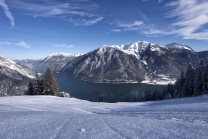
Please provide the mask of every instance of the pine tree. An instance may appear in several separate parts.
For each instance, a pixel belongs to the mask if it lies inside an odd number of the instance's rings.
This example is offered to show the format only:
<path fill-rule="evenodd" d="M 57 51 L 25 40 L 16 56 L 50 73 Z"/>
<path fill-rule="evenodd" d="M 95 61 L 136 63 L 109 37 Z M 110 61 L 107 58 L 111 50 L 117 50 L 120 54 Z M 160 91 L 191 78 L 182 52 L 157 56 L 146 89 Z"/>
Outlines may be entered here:
<path fill-rule="evenodd" d="M 195 73 L 194 69 L 191 64 L 190 64 L 186 72 L 185 76 L 185 80 L 183 86 L 182 91 L 181 95 L 182 93 L 182 97 L 191 96 L 194 94 L 194 71 Z"/>
<path fill-rule="evenodd" d="M 166 96 L 167 92 L 167 88 L 165 86 L 162 91 L 162 98 L 163 96 L 162 100 L 167 99 Z"/>
<path fill-rule="evenodd" d="M 174 86 L 173 85 L 169 83 L 167 87 L 167 94 L 169 98 L 174 98 Z"/>
<path fill-rule="evenodd" d="M 181 92 L 180 87 L 180 78 L 178 78 L 174 84 L 174 98 L 176 98 L 180 97 L 180 90 Z"/>
<path fill-rule="evenodd" d="M 37 72 L 36 71 L 35 78 L 33 83 L 35 90 L 35 95 L 39 95 L 39 87 L 38 87 L 40 82 L 40 78 Z"/>
<path fill-rule="evenodd" d="M 31 80 L 28 85 L 28 89 L 26 93 L 28 94 L 26 95 L 34 95 L 35 93 L 35 89 Z"/>
<path fill-rule="evenodd" d="M 45 95 L 45 88 L 44 83 L 44 79 L 41 79 L 39 82 L 38 86 L 39 94 L 40 95 Z"/>
<path fill-rule="evenodd" d="M 207 63 L 203 73 L 202 76 L 202 80 L 203 88 L 202 86 L 203 92 L 204 94 L 208 94 L 208 63 Z"/>
<path fill-rule="evenodd" d="M 195 71 L 194 84 L 194 94 L 195 96 L 203 94 L 202 93 L 202 86 L 203 88 L 202 79 L 202 75 L 201 71 L 199 67 L 197 67 Z"/>
<path fill-rule="evenodd" d="M 48 95 L 56 95 L 58 93 L 59 89 L 58 83 L 57 82 L 54 76 L 53 75 L 51 70 L 50 69 L 49 67 L 46 71 L 45 76 L 44 74 L 45 89 L 45 94 Z"/>

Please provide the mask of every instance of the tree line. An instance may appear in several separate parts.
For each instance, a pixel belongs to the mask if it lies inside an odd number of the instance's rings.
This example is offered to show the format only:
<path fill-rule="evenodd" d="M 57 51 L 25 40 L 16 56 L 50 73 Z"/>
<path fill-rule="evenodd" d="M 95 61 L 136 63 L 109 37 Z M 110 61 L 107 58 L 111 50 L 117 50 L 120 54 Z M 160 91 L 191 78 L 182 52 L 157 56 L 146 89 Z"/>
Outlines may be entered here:
<path fill-rule="evenodd" d="M 201 60 L 199 65 L 194 69 L 192 65 L 190 63 L 185 73 L 182 71 L 180 76 L 176 81 L 174 84 L 168 84 L 167 87 L 164 88 L 163 91 L 157 91 L 157 90 L 149 94 L 145 99 L 147 101 L 151 101 L 167 99 L 179 98 L 195 96 L 203 95 L 204 94 L 208 94 L 208 63 L 205 63 Z"/>
<path fill-rule="evenodd" d="M 59 91 L 59 87 L 58 83 L 53 75 L 53 74 L 50 68 L 48 68 L 45 73 L 44 77 L 43 78 L 39 76 L 37 72 L 36 71 L 35 79 L 30 81 L 28 87 L 28 88 L 25 94 L 28 95 L 51 95 L 56 96 L 54 95 L 58 96 L 60 94 Z"/>
<path fill-rule="evenodd" d="M 204 64 L 205 63 L 201 60 L 200 64 L 194 69 L 192 65 L 190 63 L 186 71 L 185 76 L 183 72 L 181 72 L 181 75 L 176 81 L 173 85 L 169 84 L 168 83 L 166 94 L 168 95 L 172 98 L 177 98 L 193 96 L 197 96 L 205 94 L 208 94 L 208 63 Z"/>
<path fill-rule="evenodd" d="M 190 64 L 189 65 L 185 73 L 182 70 L 180 77 L 179 76 L 174 84 L 170 84 L 170 83 L 165 87 L 164 87 L 162 91 L 154 90 L 156 91 L 147 93 L 149 92 L 144 93 L 142 97 L 136 98 L 135 97 L 131 99 L 127 96 L 124 102 L 131 102 L 150 101 L 164 100 L 166 99 L 181 98 L 186 97 L 199 96 L 204 94 L 208 94 L 208 63 L 205 63 L 201 60 L 199 65 L 195 68 Z"/>

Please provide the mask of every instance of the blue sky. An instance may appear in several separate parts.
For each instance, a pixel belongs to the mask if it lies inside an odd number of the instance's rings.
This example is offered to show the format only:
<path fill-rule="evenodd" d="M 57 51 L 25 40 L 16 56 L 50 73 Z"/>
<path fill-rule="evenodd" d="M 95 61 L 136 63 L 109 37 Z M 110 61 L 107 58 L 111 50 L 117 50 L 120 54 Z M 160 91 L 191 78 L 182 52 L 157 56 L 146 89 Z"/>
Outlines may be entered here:
<path fill-rule="evenodd" d="M 52 53 L 61 52 L 72 54 L 82 53 L 83 54 L 95 49 L 103 45 L 117 45 L 124 44 L 136 41 L 144 41 L 153 42 L 157 44 L 164 45 L 174 42 L 185 44 L 190 46 L 196 51 L 208 50 L 208 0 L 0 0 L 0 55 L 15 59 L 33 58 L 34 59 L 43 58 Z"/>

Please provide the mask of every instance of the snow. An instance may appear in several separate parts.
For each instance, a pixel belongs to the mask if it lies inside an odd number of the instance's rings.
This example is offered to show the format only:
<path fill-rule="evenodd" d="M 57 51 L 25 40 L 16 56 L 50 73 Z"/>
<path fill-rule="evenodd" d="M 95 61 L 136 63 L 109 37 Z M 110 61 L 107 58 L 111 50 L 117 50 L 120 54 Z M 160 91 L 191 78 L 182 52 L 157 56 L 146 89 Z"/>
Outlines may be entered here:
<path fill-rule="evenodd" d="M 67 53 L 59 52 L 61 53 L 54 53 L 48 56 L 44 59 L 44 62 L 46 62 L 52 58 L 53 58 L 56 57 L 54 58 L 61 57 L 69 57 L 73 56 Z"/>
<path fill-rule="evenodd" d="M 82 56 L 82 54 L 78 53 L 78 54 L 73 55 L 76 57 Z"/>
<path fill-rule="evenodd" d="M 145 81 L 144 79 L 141 83 L 147 84 L 160 85 L 168 85 L 170 82 L 170 84 L 174 84 L 176 80 L 175 78 L 170 78 L 169 76 L 162 74 L 157 74 L 158 77 L 157 78 L 153 78 L 153 80 L 151 76 L 145 75 Z"/>
<path fill-rule="evenodd" d="M 110 46 L 104 45 L 100 47 L 101 53 L 105 47 L 106 50 L 106 47 L 113 47 L 118 49 L 122 51 L 127 54 L 136 56 L 138 60 L 142 60 L 141 57 L 145 51 L 146 51 L 148 47 L 151 47 L 151 49 L 149 50 L 154 51 L 160 51 L 160 47 L 164 47 L 163 46 L 157 47 L 157 45 L 151 42 L 141 41 L 135 41 L 135 42 L 119 45 L 112 45 Z"/>
<path fill-rule="evenodd" d="M 68 56 L 72 56 L 70 54 L 61 52 L 59 53 L 54 53 L 48 56 L 50 57 L 57 56 L 61 56 L 59 55 L 67 57 Z"/>
<path fill-rule="evenodd" d="M 173 49 L 184 49 L 189 50 L 193 52 L 194 52 L 190 47 L 183 44 L 173 43 L 171 44 L 169 44 L 165 46 L 166 48 Z"/>
<path fill-rule="evenodd" d="M 205 96 L 190 98 L 169 100 L 152 102 L 132 103 L 95 103 L 73 98 L 63 98 L 48 96 L 30 96 L 0 97 L 0 138 L 5 139 L 26 139 L 30 138 L 43 139 L 49 138 L 53 139 L 78 138 L 84 139 L 89 138 L 95 139 L 99 138 L 106 139 L 112 138 L 116 139 L 129 138 L 146 138 L 150 139 L 157 138 L 184 138 L 195 139 L 193 138 L 207 139 L 208 133 L 208 95 L 203 95 Z"/>
<path fill-rule="evenodd" d="M 82 54 L 79 53 L 74 55 L 69 54 L 67 53 L 62 52 L 58 53 L 54 53 L 48 56 L 46 59 L 49 59 L 53 57 L 60 57 L 58 56 L 67 57 L 78 57 L 82 55 Z"/>
<path fill-rule="evenodd" d="M 23 66 L 18 64 L 14 61 L 8 58 L 1 56 L 0 57 L 0 66 L 4 66 L 10 69 L 10 70 L 14 70 L 20 73 L 20 74 L 32 79 L 35 78 L 34 73 L 34 72 L 27 68 L 23 67 Z"/>
<path fill-rule="evenodd" d="M 122 51 L 128 54 L 135 55 L 139 61 L 140 59 L 141 61 L 141 56 L 146 50 L 149 46 L 149 45 L 153 44 L 152 45 L 154 44 L 144 41 L 135 41 L 137 42 L 130 43 L 123 45 L 121 45 L 119 46 Z"/>

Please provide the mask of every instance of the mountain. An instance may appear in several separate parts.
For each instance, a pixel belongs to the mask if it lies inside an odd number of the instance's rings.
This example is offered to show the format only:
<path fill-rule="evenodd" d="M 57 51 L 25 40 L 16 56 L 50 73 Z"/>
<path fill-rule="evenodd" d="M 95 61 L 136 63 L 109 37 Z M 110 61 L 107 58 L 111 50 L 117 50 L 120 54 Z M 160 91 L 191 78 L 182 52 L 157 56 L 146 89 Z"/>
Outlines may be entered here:
<path fill-rule="evenodd" d="M 1 77 L 0 84 L 0 96 L 15 95 L 22 95 L 27 88 L 29 80 L 34 78 L 35 72 L 29 68 L 25 66 L 18 64 L 14 61 L 5 57 L 1 56 L 0 57 L 0 79 Z"/>
<path fill-rule="evenodd" d="M 22 65 L 24 65 L 31 68 L 35 70 L 46 70 L 47 68 L 51 68 L 51 70 L 57 72 L 61 70 L 61 68 L 62 68 L 69 62 L 76 57 L 81 56 L 81 54 L 72 55 L 65 53 L 56 53 L 52 54 L 43 59 L 33 60 L 35 59 L 30 59 L 14 60 L 14 61 Z"/>
<path fill-rule="evenodd" d="M 39 63 L 40 64 L 35 67 L 38 69 L 44 69 L 44 70 L 48 68 L 51 68 L 52 71 L 59 71 L 69 62 L 76 57 L 66 53 L 55 53 L 53 54 L 52 54 L 48 56 Z"/>
<path fill-rule="evenodd" d="M 174 43 L 169 44 L 165 46 L 158 45 L 151 42 L 141 41 L 143 42 L 137 41 L 136 42 L 130 43 L 123 45 L 118 46 L 114 45 L 109 47 L 115 47 L 120 49 L 127 54 L 132 55 L 133 55 L 144 65 L 148 80 L 164 81 L 169 79 L 171 80 L 178 77 L 180 75 L 181 71 L 185 71 L 189 64 L 190 62 L 193 66 L 197 66 L 199 62 L 199 59 L 193 49 L 188 46 L 182 44 Z"/>
<path fill-rule="evenodd" d="M 102 47 L 86 54 L 73 59 L 73 60 L 66 65 L 61 71 L 69 74 L 76 78 L 78 78 L 84 80 L 95 82 L 115 82 L 113 83 L 122 82 L 140 82 L 144 80 L 145 74 L 145 72 L 142 65 L 135 56 L 127 54 L 122 51 L 118 48 L 116 47 L 112 47 L 102 46 Z"/>
<path fill-rule="evenodd" d="M 206 51 L 197 52 L 197 55 L 200 59 L 205 61 L 208 62 L 208 50 Z"/>
<path fill-rule="evenodd" d="M 186 50 L 191 51 L 194 53 L 194 50 L 190 47 L 186 45 L 182 44 L 174 43 L 170 43 L 172 44 L 168 44 L 164 47 L 171 49 L 177 50 L 178 51 L 182 51 Z"/>
<path fill-rule="evenodd" d="M 67 54 L 63 53 L 59 53 L 53 54 L 43 59 L 38 65 L 28 62 L 32 65 L 33 69 L 42 69 L 44 70 L 49 67 L 54 71 L 59 72 L 66 72 L 73 76 L 77 78 L 94 82 L 128 82 L 139 81 L 144 78 L 145 78 L 143 82 L 147 83 L 168 83 L 175 80 L 176 78 L 180 76 L 181 71 L 185 72 L 189 64 L 192 64 L 195 68 L 199 63 L 200 59 L 208 61 L 208 51 L 199 52 L 195 52 L 192 48 L 186 45 L 177 43 L 173 43 L 162 46 L 151 42 L 141 41 L 134 42 L 122 45 L 103 46 L 99 48 L 84 55 L 78 55 L 74 56 Z M 134 66 L 128 63 L 129 56 L 134 59 L 134 62 L 137 61 Z M 113 64 L 115 68 L 106 72 L 106 69 L 109 65 L 109 63 Z M 121 57 L 125 57 L 125 60 L 123 62 Z M 139 62 L 139 68 L 135 67 Z M 127 69 L 132 70 L 127 73 Z M 114 60 L 115 57 L 120 60 Z M 139 74 L 138 73 L 141 69 L 142 72 Z M 137 73 L 139 76 L 136 78 Z M 116 56 L 114 53 L 116 50 Z M 132 68 L 126 68 L 127 66 Z M 136 75 L 132 75 L 133 72 Z M 26 63 L 28 66 L 30 64 Z M 141 76 L 142 73 L 144 74 Z"/>
<path fill-rule="evenodd" d="M 140 61 L 146 64 L 146 70 L 148 75 L 152 78 L 164 79 L 165 78 L 178 78 L 182 70 L 183 71 L 185 72 L 187 68 L 190 63 L 195 67 L 199 64 L 199 59 L 196 54 L 192 49 L 186 49 L 190 47 L 174 47 L 176 46 L 175 43 L 166 45 L 165 47 L 158 45 L 150 43 L 146 49 L 143 53 L 141 57 Z"/>
<path fill-rule="evenodd" d="M 38 60 L 34 59 L 25 59 L 21 60 L 13 60 L 19 64 L 24 65 L 30 68 L 35 69 L 37 66 L 38 68 L 38 66 L 43 59 L 36 59 Z"/>
<path fill-rule="evenodd" d="M 195 51 L 190 47 L 182 44 L 174 43 L 163 46 L 151 42 L 139 41 L 122 45 L 103 46 L 78 58 L 74 59 L 65 66 L 61 71 L 66 72 L 77 78 L 94 82 L 110 82 L 108 81 L 117 82 L 139 81 L 148 82 L 165 82 L 167 83 L 175 79 L 180 76 L 181 71 L 185 72 L 187 68 L 190 63 L 195 67 L 199 64 L 200 59 Z"/>

